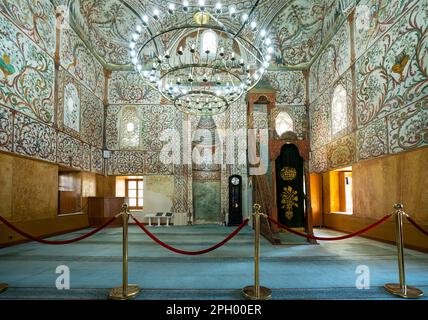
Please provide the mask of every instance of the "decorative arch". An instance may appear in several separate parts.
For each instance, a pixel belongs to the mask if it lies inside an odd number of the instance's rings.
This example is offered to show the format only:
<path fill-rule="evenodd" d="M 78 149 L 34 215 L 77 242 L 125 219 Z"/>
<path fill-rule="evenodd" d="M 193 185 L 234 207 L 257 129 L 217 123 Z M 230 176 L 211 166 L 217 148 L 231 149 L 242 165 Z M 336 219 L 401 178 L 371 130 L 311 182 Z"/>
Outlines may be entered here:
<path fill-rule="evenodd" d="M 332 135 L 338 134 L 347 127 L 347 94 L 346 90 L 342 84 L 338 84 L 334 90 L 331 108 L 332 122 Z"/>
<path fill-rule="evenodd" d="M 127 106 L 123 108 L 121 117 L 120 122 L 120 144 L 121 148 L 127 149 L 138 148 L 140 145 L 140 120 L 135 106 Z"/>
<path fill-rule="evenodd" d="M 201 52 L 206 52 L 208 49 L 211 54 L 215 54 L 218 48 L 218 37 L 217 33 L 210 29 L 208 29 L 203 32 L 201 36 Z"/>
<path fill-rule="evenodd" d="M 63 111 L 63 122 L 65 126 L 76 131 L 76 132 L 80 132 L 80 99 L 78 91 L 75 85 L 71 82 L 66 84 L 64 88 Z"/>
<path fill-rule="evenodd" d="M 293 120 L 289 114 L 289 113 L 285 111 L 282 111 L 276 116 L 275 121 L 275 130 L 279 138 L 280 137 L 285 133 L 288 132 L 293 132 L 294 130 L 294 125 Z"/>

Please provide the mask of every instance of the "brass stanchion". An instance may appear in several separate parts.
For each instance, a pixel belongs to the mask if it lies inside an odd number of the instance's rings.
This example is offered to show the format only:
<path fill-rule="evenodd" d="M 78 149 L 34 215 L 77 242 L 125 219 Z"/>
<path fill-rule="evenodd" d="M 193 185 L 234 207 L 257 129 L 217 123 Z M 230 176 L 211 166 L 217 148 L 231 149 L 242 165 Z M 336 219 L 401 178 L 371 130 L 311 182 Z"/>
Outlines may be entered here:
<path fill-rule="evenodd" d="M 399 278 L 400 284 L 390 283 L 384 285 L 384 288 L 390 293 L 405 298 L 418 298 L 423 296 L 423 292 L 418 288 L 406 285 L 405 274 L 404 252 L 403 247 L 403 216 L 405 213 L 403 210 L 403 204 L 399 203 L 394 205 L 395 212 L 396 234 L 396 240 L 398 259 Z"/>
<path fill-rule="evenodd" d="M 4 283 L 0 283 L 0 293 L 1 293 L 7 290 L 8 288 L 8 284 Z"/>
<path fill-rule="evenodd" d="M 261 206 L 258 204 L 254 204 L 253 209 L 254 207 L 255 213 L 253 214 L 254 218 L 255 231 L 254 254 L 254 286 L 247 286 L 242 289 L 242 292 L 245 298 L 251 300 L 267 300 L 271 298 L 272 290 L 266 287 L 260 286 L 259 281 L 259 269 L 260 237 L 260 217 L 263 213 L 260 213 Z"/>
<path fill-rule="evenodd" d="M 128 206 L 125 202 L 122 207 L 123 227 L 123 261 L 122 282 L 122 286 L 117 287 L 110 290 L 109 294 L 109 298 L 115 300 L 126 300 L 131 299 L 138 295 L 141 289 L 136 285 L 128 285 L 128 227 L 129 213 Z"/>

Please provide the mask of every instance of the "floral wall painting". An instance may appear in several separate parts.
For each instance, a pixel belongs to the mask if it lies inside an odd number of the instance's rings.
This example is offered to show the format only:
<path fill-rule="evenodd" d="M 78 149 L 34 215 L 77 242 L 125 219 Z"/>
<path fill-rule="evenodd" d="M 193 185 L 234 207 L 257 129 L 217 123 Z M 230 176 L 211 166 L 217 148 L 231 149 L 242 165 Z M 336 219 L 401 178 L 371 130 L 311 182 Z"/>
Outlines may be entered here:
<path fill-rule="evenodd" d="M 104 164 L 103 155 L 103 150 L 95 148 L 91 148 L 91 171 L 94 172 L 101 174 L 103 174 L 103 168 Z"/>
<path fill-rule="evenodd" d="M 310 102 L 313 102 L 315 98 L 330 88 L 334 82 L 336 82 L 348 69 L 351 64 L 351 36 L 350 38 L 351 29 L 349 24 L 346 20 L 339 28 L 330 41 L 318 55 L 310 68 L 309 87 L 309 98 Z"/>
<path fill-rule="evenodd" d="M 13 133 L 14 137 L 13 144 L 13 151 L 18 154 L 35 158 L 51 162 L 56 162 L 56 145 L 57 133 L 52 127 L 41 122 L 33 119 L 21 113 L 16 113 L 14 120 Z"/>
<path fill-rule="evenodd" d="M 349 37 L 350 32 L 337 32 L 311 67 L 309 80 L 311 132 L 312 161 L 311 169 L 317 172 L 324 171 L 343 163 L 350 164 L 354 162 L 392 154 L 428 145 L 427 137 L 428 123 L 427 109 L 428 83 L 428 3 L 424 1 L 383 1 L 361 0 L 353 12 L 355 19 L 349 19 L 339 30 L 353 29 L 354 37 Z M 333 67 L 337 75 L 328 75 L 328 64 L 338 64 L 336 59 L 327 59 L 335 56 L 326 52 L 338 53 L 336 57 L 343 56 L 346 46 L 347 42 L 351 47 L 350 53 L 355 51 L 355 62 L 342 59 L 341 67 Z M 355 157 L 350 157 L 353 151 L 345 147 L 345 137 L 351 137 L 350 133 L 355 135 Z M 331 113 L 328 117 L 323 107 L 331 101 Z M 331 132 L 325 131 L 331 122 Z M 324 158 L 328 159 L 326 166 Z"/>
<path fill-rule="evenodd" d="M 61 28 L 60 63 L 62 67 L 75 77 L 80 82 L 92 91 L 97 97 L 101 99 L 103 98 L 104 83 L 104 71 L 102 66 L 91 53 L 89 49 L 76 33 L 71 27 Z"/>
<path fill-rule="evenodd" d="M 355 47 L 357 58 L 364 54 L 367 49 L 383 35 L 388 32 L 389 28 L 402 18 L 400 17 L 416 4 L 418 0 L 395 1 L 387 0 L 361 0 L 355 8 L 355 43 L 359 45 Z"/>
<path fill-rule="evenodd" d="M 54 60 L 56 48 L 60 47 L 57 37 L 56 12 L 54 4 L 50 0 L 16 1 L 0 0 L 0 150 L 54 163 L 59 163 L 87 171 L 102 172 L 103 161 L 99 149 L 91 153 L 91 145 L 102 149 L 103 133 L 103 103 L 98 97 L 103 97 L 104 81 L 103 69 L 79 40 L 70 36 L 77 46 L 67 48 L 76 54 L 80 64 L 78 68 L 68 65 L 71 74 L 59 66 L 56 69 Z M 83 89 L 89 90 L 91 99 L 82 98 Z M 71 29 L 65 29 L 60 32 L 75 35 Z M 70 162 L 71 149 L 75 154 Z M 91 166 L 91 156 L 96 158 Z M 65 134 L 73 136 L 64 139 Z"/>
<path fill-rule="evenodd" d="M 270 28 L 273 32 L 274 36 L 275 52 L 275 66 L 296 66 L 305 67 L 309 66 L 312 60 L 319 50 L 323 43 L 323 40 L 333 31 L 335 24 L 344 16 L 340 7 L 340 1 L 334 0 L 294 0 L 286 3 L 283 8 L 271 23 Z"/>
<path fill-rule="evenodd" d="M 54 74 L 54 64 L 53 59 L 36 45 L 23 33 L 7 19 L 0 15 L 0 50 L 0 103 L 26 114 L 45 123 L 52 123 L 54 115 L 53 96 Z"/>
<path fill-rule="evenodd" d="M 145 153 L 137 151 L 113 151 L 111 156 L 107 163 L 108 169 L 108 175 L 117 175 L 140 174 L 144 174 Z"/>
<path fill-rule="evenodd" d="M 139 74 L 135 72 L 117 71 L 118 72 L 113 72 L 109 80 L 109 89 L 108 96 L 110 104 L 149 104 L 160 103 L 161 99 L 159 92 L 144 84 L 144 81 Z"/>
<path fill-rule="evenodd" d="M 301 105 L 305 103 L 306 93 L 306 85 L 304 76 L 302 71 L 288 71 L 283 70 L 279 71 L 268 71 L 265 77 L 267 81 L 276 91 L 276 104 L 297 105 Z"/>
<path fill-rule="evenodd" d="M 311 147 L 313 151 L 331 142 L 331 96 L 330 92 L 326 92 L 319 97 L 315 102 L 311 104 L 309 109 L 310 119 L 310 137 Z"/>
<path fill-rule="evenodd" d="M 428 19 L 427 6 L 426 2 L 420 2 L 403 15 L 391 28 L 388 33 L 379 38 L 375 44 L 358 60 L 356 65 L 357 75 L 357 119 L 359 128 L 376 118 L 383 117 L 407 105 L 428 94 L 428 61 L 426 52 L 428 43 L 428 31 L 426 27 Z"/>
<path fill-rule="evenodd" d="M 389 146 L 389 153 L 395 153 L 428 145 L 428 97 L 426 97 L 421 100 L 404 108 L 397 111 L 389 116 L 388 117 L 388 130 L 390 135 Z"/>
<path fill-rule="evenodd" d="M 66 134 L 59 132 L 57 140 L 57 162 L 70 167 L 87 171 L 91 170 L 91 150 L 89 145 L 78 140 Z"/>
<path fill-rule="evenodd" d="M 357 131 L 357 156 L 358 160 L 368 159 L 381 156 L 387 154 L 388 150 L 387 142 L 388 136 L 386 118 L 382 118 L 371 122 L 370 124 L 362 128 Z"/>
<path fill-rule="evenodd" d="M 13 118 L 12 111 L 9 109 L 0 105 L 0 150 L 7 151 L 12 151 L 12 130 Z"/>
<path fill-rule="evenodd" d="M 108 106 L 106 112 L 106 145 L 108 149 L 113 150 L 128 150 L 126 149 L 153 151 L 160 151 L 165 143 L 162 140 L 162 135 L 167 130 L 175 130 L 181 139 L 183 115 L 171 105 L 149 104 L 134 104 L 118 105 L 114 104 Z"/>
<path fill-rule="evenodd" d="M 67 83 L 64 88 L 64 96 L 63 117 L 64 125 L 78 132 L 80 131 L 80 100 L 78 92 L 76 87 L 71 83 Z"/>
<path fill-rule="evenodd" d="M 81 111 L 80 122 L 81 120 L 80 138 L 91 145 L 99 148 L 103 148 L 104 124 L 104 105 L 102 101 L 89 90 L 84 87 L 85 86 L 80 86 L 81 97 L 80 100 Z"/>
<path fill-rule="evenodd" d="M 56 21 L 54 5 L 48 0 L 0 0 L 0 12 L 6 16 L 36 44 L 45 51 L 53 58 L 55 51 L 55 35 Z"/>
<path fill-rule="evenodd" d="M 126 65 L 130 62 L 127 48 L 129 35 L 133 32 L 136 25 L 140 22 L 141 18 L 144 14 L 150 14 L 144 3 L 139 1 L 128 1 L 104 0 L 87 0 L 83 1 L 70 1 L 70 9 L 73 13 L 73 25 L 76 29 L 81 30 L 82 36 L 89 43 L 93 46 L 93 52 L 107 65 Z M 134 14 L 137 10 L 140 14 Z"/>
<path fill-rule="evenodd" d="M 57 96 L 57 125 L 58 130 L 89 144 L 94 147 L 103 148 L 104 112 L 104 106 L 103 101 L 98 98 L 94 93 L 67 71 L 60 67 L 56 76 L 58 89 Z"/>

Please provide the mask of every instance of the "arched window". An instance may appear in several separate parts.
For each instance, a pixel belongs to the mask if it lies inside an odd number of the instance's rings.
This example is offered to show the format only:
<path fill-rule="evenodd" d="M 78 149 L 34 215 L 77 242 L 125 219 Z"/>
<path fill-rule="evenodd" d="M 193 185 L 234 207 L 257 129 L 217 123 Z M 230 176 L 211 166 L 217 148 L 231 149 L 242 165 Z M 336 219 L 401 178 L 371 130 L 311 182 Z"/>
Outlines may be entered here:
<path fill-rule="evenodd" d="M 202 33 L 201 40 L 201 52 L 205 53 L 207 50 L 211 53 L 209 54 L 214 54 L 216 53 L 218 44 L 217 39 L 217 34 L 212 30 L 207 30 Z"/>
<path fill-rule="evenodd" d="M 78 132 L 80 131 L 80 101 L 79 94 L 76 87 L 73 83 L 69 83 L 64 87 L 63 106 L 63 119 L 64 125 Z"/>
<path fill-rule="evenodd" d="M 281 137 L 285 132 L 294 130 L 293 125 L 293 121 L 291 117 L 287 112 L 283 111 L 277 115 L 277 116 L 275 120 L 275 129 L 279 137 Z"/>
<path fill-rule="evenodd" d="M 331 112 L 332 114 L 332 133 L 333 135 L 338 133 L 347 127 L 347 93 L 345 88 L 340 84 L 335 88 L 333 96 Z"/>
<path fill-rule="evenodd" d="M 128 107 L 124 107 L 122 111 L 121 127 L 120 138 L 120 144 L 121 148 L 132 148 L 139 147 L 140 143 L 140 121 L 136 109 L 133 105 Z"/>
<path fill-rule="evenodd" d="M 128 122 L 126 126 L 128 132 L 134 132 L 135 128 L 135 124 L 132 122 Z"/>

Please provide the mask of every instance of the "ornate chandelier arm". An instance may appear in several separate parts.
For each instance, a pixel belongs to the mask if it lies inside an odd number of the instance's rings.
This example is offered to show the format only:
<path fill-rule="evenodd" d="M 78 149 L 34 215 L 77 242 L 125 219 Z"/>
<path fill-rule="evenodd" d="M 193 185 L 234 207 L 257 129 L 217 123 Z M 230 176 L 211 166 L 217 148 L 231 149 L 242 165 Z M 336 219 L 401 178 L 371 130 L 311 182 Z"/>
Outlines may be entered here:
<path fill-rule="evenodd" d="M 173 67 L 169 70 L 163 74 L 161 75 L 160 79 L 164 78 L 170 74 L 176 71 L 189 68 L 200 67 L 209 67 L 213 69 L 228 73 L 229 75 L 233 75 L 238 81 L 242 81 L 241 77 L 237 74 L 232 71 L 228 68 L 224 68 L 216 66 L 200 64 L 196 63 L 195 64 L 191 64 L 180 66 Z"/>
<path fill-rule="evenodd" d="M 231 71 L 229 71 L 233 69 L 231 68 L 226 70 L 228 70 L 228 71 L 227 73 L 230 81 L 232 84 L 233 88 L 235 88 L 234 82 L 233 79 L 232 80 L 230 73 L 231 75 Z M 227 68 L 226 64 L 226 60 L 225 62 L 224 60 L 225 68 Z"/>
<path fill-rule="evenodd" d="M 140 22 L 143 23 L 143 21 L 140 17 L 140 15 L 133 7 L 129 5 L 126 1 L 120 0 L 120 3 L 126 7 L 129 10 L 137 17 L 139 17 Z M 154 38 L 153 37 L 153 35 L 150 29 L 148 28 L 146 29 L 148 30 L 150 37 Z M 154 42 L 154 45 L 157 52 L 159 55 L 159 50 L 157 46 L 156 42 Z"/>
<path fill-rule="evenodd" d="M 195 58 L 194 60 L 195 54 L 197 51 L 196 45 L 198 44 L 200 33 L 200 29 L 198 26 L 197 30 L 197 34 L 195 42 L 195 52 L 193 52 L 191 56 L 192 56 L 192 63 L 195 64 Z M 193 79 L 193 77 L 194 67 L 192 66 L 191 71 L 191 75 Z M 193 83 L 191 83 L 191 88 L 193 87 Z"/>
<path fill-rule="evenodd" d="M 231 103 L 235 102 L 247 91 L 254 87 L 268 67 L 273 49 L 270 45 L 272 40 L 266 37 L 266 32 L 263 28 L 260 33 L 263 47 L 256 46 L 257 23 L 254 18 L 254 12 L 260 1 L 254 1 L 249 14 L 243 13 L 241 18 L 236 19 L 238 15 L 235 6 L 229 7 L 229 17 L 235 21 L 228 20 L 226 16 L 222 14 L 222 5 L 219 1 L 215 7 L 215 11 L 211 11 L 213 6 L 205 5 L 205 0 L 199 0 L 199 9 L 190 6 L 188 1 L 183 0 L 182 10 L 187 14 L 191 14 L 195 23 L 186 19 L 176 19 L 170 20 L 167 16 L 173 16 L 176 8 L 175 3 L 169 3 L 167 8 L 161 13 L 157 8 L 153 8 L 153 16 L 150 18 L 145 15 L 141 17 L 143 24 L 147 29 L 142 34 L 142 27 L 137 25 L 130 44 L 130 55 L 136 70 L 138 70 L 149 86 L 156 89 L 179 109 L 184 112 L 199 114 L 216 114 L 227 109 Z M 249 34 L 242 32 L 247 25 Z M 139 37 L 140 45 L 135 45 Z M 168 20 L 160 19 L 163 15 Z M 150 36 L 144 40 L 143 36 Z"/>
<path fill-rule="evenodd" d="M 176 30 L 184 30 L 196 28 L 200 28 L 202 26 L 198 25 L 195 25 L 189 24 L 184 26 L 174 27 L 160 31 L 159 33 L 146 40 L 139 49 L 138 52 L 139 53 L 151 42 L 163 35 Z M 222 32 L 230 35 L 230 33 L 226 30 L 217 26 L 209 25 L 207 25 L 206 28 Z M 241 41 L 245 41 L 248 45 L 252 47 L 258 51 L 252 43 L 248 40 L 244 38 L 242 38 L 238 36 L 235 40 L 239 39 L 239 43 L 242 45 Z M 258 61 L 260 62 L 259 58 Z"/>
<path fill-rule="evenodd" d="M 213 65 L 215 65 L 215 63 L 216 63 L 219 51 L 219 46 L 217 42 L 216 50 L 213 61 L 212 62 Z M 213 78 L 215 75 L 214 71 L 216 71 L 216 69 L 212 69 L 214 70 L 211 73 L 210 82 L 213 82 Z"/>
<path fill-rule="evenodd" d="M 218 23 L 218 24 L 226 34 L 232 34 L 234 33 L 230 31 L 226 26 L 226 25 L 221 22 L 218 18 L 214 16 L 209 12 L 207 12 L 208 16 L 212 19 L 217 23 Z"/>
<path fill-rule="evenodd" d="M 238 31 L 234 36 L 235 39 L 240 33 L 241 33 L 243 29 L 246 25 L 250 19 L 252 14 L 253 14 L 254 11 L 257 7 L 259 3 L 259 0 L 257 0 L 253 6 L 249 14 L 248 13 L 248 17 L 244 22 L 241 27 Z"/>
<path fill-rule="evenodd" d="M 186 29 L 185 29 L 183 30 L 182 30 L 180 35 L 174 41 L 170 48 L 174 48 L 174 46 L 178 43 L 185 33 L 186 31 Z M 168 64 L 170 68 L 174 68 L 173 67 L 170 62 L 170 59 L 168 59 Z M 178 55 L 178 57 L 180 64 L 182 64 L 181 57 L 181 55 Z M 169 53 L 172 54 L 172 52 Z"/>
<path fill-rule="evenodd" d="M 263 62 L 265 61 L 260 60 L 252 51 L 248 50 L 245 50 L 249 53 L 261 64 L 265 63 Z M 239 44 L 242 47 L 244 47 L 239 39 L 240 38 L 235 38 L 235 39 Z M 261 52 L 257 52 L 260 54 L 261 56 Z M 254 46 L 251 47 L 255 48 Z M 263 59 L 262 56 L 261 58 Z"/>

